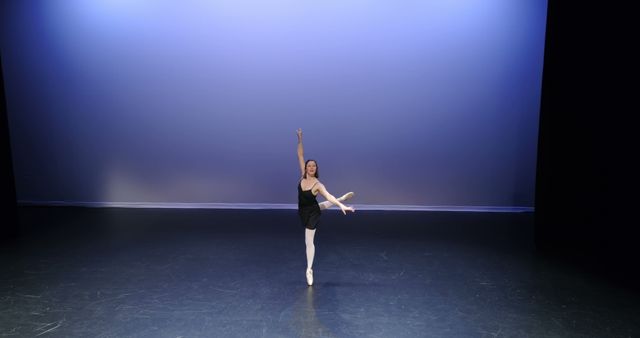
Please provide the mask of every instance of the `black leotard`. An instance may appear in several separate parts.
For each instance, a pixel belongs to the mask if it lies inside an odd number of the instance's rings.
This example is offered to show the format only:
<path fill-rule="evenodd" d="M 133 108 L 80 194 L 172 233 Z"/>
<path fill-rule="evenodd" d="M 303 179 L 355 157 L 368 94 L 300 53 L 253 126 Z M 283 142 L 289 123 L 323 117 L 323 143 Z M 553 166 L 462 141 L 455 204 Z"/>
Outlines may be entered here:
<path fill-rule="evenodd" d="M 302 224 L 305 228 L 313 230 L 315 229 L 319 221 L 321 213 L 316 197 L 312 192 L 313 186 L 308 190 L 302 190 L 301 180 L 298 185 L 298 213 Z M 315 186 L 318 182 L 314 183 L 314 187 Z"/>

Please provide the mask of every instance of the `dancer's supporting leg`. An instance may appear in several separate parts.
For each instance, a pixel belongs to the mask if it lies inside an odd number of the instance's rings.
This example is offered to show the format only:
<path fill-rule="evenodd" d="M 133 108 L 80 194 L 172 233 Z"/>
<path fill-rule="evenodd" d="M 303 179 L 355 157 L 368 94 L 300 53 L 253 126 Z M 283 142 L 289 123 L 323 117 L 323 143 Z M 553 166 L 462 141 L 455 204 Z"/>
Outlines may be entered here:
<path fill-rule="evenodd" d="M 313 274 L 312 267 L 315 254 L 314 238 L 316 230 L 305 229 L 305 242 L 306 246 L 307 266 L 306 275 L 308 284 L 310 287 L 313 283 Z"/>
<path fill-rule="evenodd" d="M 334 205 L 329 201 L 325 201 L 318 204 L 321 210 L 327 209 Z M 353 192 L 349 192 L 338 198 L 336 199 L 341 202 L 342 202 L 352 197 L 353 197 L 354 193 Z"/>

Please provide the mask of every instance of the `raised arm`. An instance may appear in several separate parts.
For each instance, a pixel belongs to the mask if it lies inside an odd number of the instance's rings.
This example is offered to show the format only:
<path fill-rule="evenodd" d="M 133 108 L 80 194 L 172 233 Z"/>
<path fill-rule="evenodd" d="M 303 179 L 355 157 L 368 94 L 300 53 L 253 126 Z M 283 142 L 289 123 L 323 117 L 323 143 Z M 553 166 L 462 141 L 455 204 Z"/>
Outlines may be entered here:
<path fill-rule="evenodd" d="M 356 211 L 352 208 L 354 207 L 349 207 L 345 205 L 336 199 L 333 195 L 328 192 L 322 183 L 319 183 L 316 185 L 319 193 L 323 196 L 329 201 L 340 208 L 342 212 L 346 215 L 346 211 L 350 211 L 352 212 Z"/>
<path fill-rule="evenodd" d="M 301 172 L 301 176 L 304 176 L 305 172 L 305 167 L 304 154 L 302 140 L 302 130 L 299 128 L 297 131 L 298 142 L 297 147 L 297 152 L 299 164 Z"/>

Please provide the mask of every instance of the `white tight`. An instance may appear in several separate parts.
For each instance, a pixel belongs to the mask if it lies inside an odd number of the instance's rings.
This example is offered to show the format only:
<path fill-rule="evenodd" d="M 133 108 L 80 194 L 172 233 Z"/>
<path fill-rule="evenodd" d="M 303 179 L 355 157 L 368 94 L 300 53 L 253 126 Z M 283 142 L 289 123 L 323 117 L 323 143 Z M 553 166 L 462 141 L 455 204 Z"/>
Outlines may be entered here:
<path fill-rule="evenodd" d="M 307 268 L 308 270 L 312 268 L 314 258 L 315 254 L 314 238 L 316 230 L 305 229 L 305 238 L 306 250 L 307 264 Z"/>
<path fill-rule="evenodd" d="M 325 210 L 335 205 L 329 201 L 325 201 L 318 204 L 321 210 Z M 350 192 L 336 199 L 339 201 L 342 202 L 349 198 L 350 198 L 353 196 L 353 192 Z"/>
<path fill-rule="evenodd" d="M 315 254 L 314 238 L 316 230 L 305 229 L 305 242 L 306 246 L 307 268 L 308 270 L 312 268 L 313 263 Z M 321 210 L 327 209 L 333 205 L 330 201 L 325 201 L 318 204 Z"/>
<path fill-rule="evenodd" d="M 325 201 L 318 204 L 321 210 L 324 210 L 329 208 L 334 205 L 329 201 Z"/>

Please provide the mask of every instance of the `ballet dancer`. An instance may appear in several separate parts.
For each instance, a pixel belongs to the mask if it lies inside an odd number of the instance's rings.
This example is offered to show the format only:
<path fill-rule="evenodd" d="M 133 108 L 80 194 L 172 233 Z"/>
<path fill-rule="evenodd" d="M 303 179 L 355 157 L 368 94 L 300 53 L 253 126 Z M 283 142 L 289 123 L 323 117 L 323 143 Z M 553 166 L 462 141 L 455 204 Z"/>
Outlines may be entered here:
<path fill-rule="evenodd" d="M 303 226 L 305 227 L 305 238 L 307 263 L 306 276 L 308 286 L 313 285 L 313 272 L 312 267 L 315 254 L 314 238 L 316 230 L 321 214 L 321 210 L 327 209 L 334 205 L 339 206 L 341 210 L 346 216 L 347 211 L 354 212 L 354 208 L 345 205 L 341 202 L 353 197 L 354 193 L 349 192 L 339 198 L 336 198 L 326 190 L 325 186 L 318 180 L 318 163 L 314 160 L 310 159 L 305 162 L 302 140 L 302 130 L 298 128 L 297 133 L 298 140 L 297 151 L 301 174 L 302 175 L 298 186 L 298 213 Z M 321 203 L 317 202 L 316 197 L 319 193 L 327 200 Z"/>

